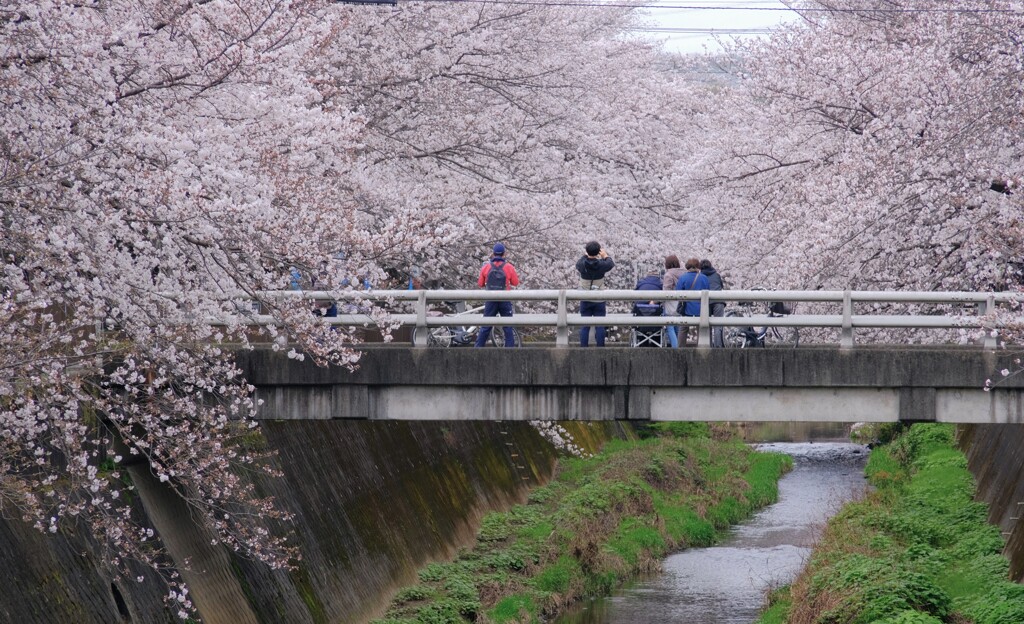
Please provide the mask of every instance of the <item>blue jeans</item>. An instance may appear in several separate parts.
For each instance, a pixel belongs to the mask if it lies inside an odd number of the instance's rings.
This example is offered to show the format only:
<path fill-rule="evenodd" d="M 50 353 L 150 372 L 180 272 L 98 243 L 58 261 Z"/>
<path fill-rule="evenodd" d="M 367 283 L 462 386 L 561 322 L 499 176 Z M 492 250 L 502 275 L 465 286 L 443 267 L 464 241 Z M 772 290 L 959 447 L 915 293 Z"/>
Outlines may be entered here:
<path fill-rule="evenodd" d="M 606 302 L 597 302 L 581 301 L 580 306 L 580 314 L 584 317 L 601 317 L 606 316 Z M 603 325 L 595 328 L 595 338 L 596 346 L 604 346 L 606 329 Z M 589 346 L 589 338 L 590 326 L 582 326 L 580 332 L 580 342 L 581 346 L 585 347 Z"/>
<path fill-rule="evenodd" d="M 511 301 L 489 301 L 485 303 L 483 315 L 486 317 L 492 317 L 496 316 L 509 317 L 513 317 L 513 306 Z M 481 327 L 474 346 L 477 347 L 483 347 L 490 336 L 493 327 L 488 326 L 486 327 Z M 514 347 L 514 332 L 511 326 L 503 326 L 505 342 L 504 347 Z"/>
<path fill-rule="evenodd" d="M 677 327 L 673 326 L 666 326 L 665 330 L 669 340 L 670 346 L 673 348 L 677 348 L 678 344 Z"/>

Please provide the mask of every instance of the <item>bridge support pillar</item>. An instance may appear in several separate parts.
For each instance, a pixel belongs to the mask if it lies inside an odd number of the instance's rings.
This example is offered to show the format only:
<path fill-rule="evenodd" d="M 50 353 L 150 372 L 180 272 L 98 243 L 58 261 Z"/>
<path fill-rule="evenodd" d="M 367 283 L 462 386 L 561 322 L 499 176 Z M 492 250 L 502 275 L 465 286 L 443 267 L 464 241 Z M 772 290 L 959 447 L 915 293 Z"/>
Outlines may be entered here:
<path fill-rule="evenodd" d="M 627 389 L 627 403 L 626 417 L 630 420 L 650 420 L 651 416 L 651 387 L 633 387 Z"/>

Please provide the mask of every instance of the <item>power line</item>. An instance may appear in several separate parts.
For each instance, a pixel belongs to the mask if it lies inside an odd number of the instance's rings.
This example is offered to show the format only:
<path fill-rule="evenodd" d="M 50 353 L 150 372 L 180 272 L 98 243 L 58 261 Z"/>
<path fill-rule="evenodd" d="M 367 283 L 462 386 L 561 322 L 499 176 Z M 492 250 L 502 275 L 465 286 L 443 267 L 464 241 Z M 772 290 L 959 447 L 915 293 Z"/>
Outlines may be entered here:
<path fill-rule="evenodd" d="M 685 14 L 690 15 L 694 13 L 693 9 L 681 8 L 673 8 L 668 11 L 672 13 L 677 13 L 681 15 Z"/>

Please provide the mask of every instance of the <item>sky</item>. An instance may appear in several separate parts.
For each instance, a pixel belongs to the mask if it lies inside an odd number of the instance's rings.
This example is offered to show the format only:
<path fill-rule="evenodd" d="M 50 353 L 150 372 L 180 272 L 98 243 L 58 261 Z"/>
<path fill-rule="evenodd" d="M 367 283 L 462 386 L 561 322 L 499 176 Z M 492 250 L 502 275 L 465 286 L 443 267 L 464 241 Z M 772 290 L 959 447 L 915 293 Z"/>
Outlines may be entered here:
<path fill-rule="evenodd" d="M 664 29 L 672 32 L 648 32 L 647 36 L 664 41 L 668 50 L 687 53 L 704 51 L 705 47 L 713 52 L 721 49 L 713 35 L 707 32 L 684 32 L 691 29 L 702 31 L 715 30 L 722 38 L 762 36 L 765 31 L 797 17 L 792 11 L 775 9 L 787 9 L 780 0 L 652 0 L 644 4 L 661 5 L 666 8 L 648 9 L 652 24 L 652 30 Z M 731 30 L 742 30 L 743 34 L 727 32 Z M 680 7 L 704 7 L 700 8 L 684 8 Z"/>

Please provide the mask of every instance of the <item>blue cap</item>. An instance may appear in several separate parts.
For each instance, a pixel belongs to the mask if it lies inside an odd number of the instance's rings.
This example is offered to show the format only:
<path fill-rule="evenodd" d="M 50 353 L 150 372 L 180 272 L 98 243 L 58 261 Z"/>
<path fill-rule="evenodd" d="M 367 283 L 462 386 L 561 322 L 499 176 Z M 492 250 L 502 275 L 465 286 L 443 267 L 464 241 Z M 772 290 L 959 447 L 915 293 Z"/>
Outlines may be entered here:
<path fill-rule="evenodd" d="M 502 255 L 506 252 L 505 247 L 501 242 L 494 244 L 493 253 L 496 255 Z"/>

